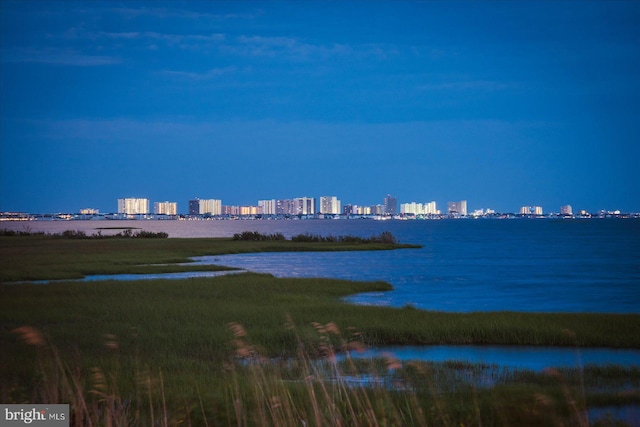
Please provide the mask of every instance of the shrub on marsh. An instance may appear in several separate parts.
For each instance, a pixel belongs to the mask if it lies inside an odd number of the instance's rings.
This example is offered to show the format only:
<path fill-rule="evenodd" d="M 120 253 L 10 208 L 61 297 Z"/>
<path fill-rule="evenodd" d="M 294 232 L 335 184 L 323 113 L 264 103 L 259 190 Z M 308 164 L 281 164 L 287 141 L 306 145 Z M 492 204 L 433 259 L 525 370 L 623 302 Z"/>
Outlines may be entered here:
<path fill-rule="evenodd" d="M 235 233 L 233 236 L 233 240 L 240 241 L 282 241 L 286 240 L 285 236 L 281 233 L 263 234 L 256 231 L 253 232 L 249 231 L 244 231 L 241 233 Z"/>
<path fill-rule="evenodd" d="M 380 235 L 376 236 L 375 235 L 369 238 L 364 238 L 352 235 L 340 236 L 323 236 L 316 234 L 305 233 L 292 236 L 291 240 L 297 242 L 318 242 L 341 243 L 360 243 L 365 244 L 372 243 L 397 244 L 398 242 L 394 235 L 388 231 L 384 231 Z"/>
<path fill-rule="evenodd" d="M 21 237 L 42 236 L 54 239 L 97 239 L 120 238 L 168 238 L 168 233 L 164 232 L 152 232 L 142 230 L 135 232 L 131 229 L 125 229 L 124 231 L 111 235 L 103 235 L 100 230 L 99 232 L 88 236 L 84 231 L 78 230 L 68 230 L 58 233 L 47 234 L 43 232 L 17 231 L 4 229 L 0 231 L 0 236 L 5 236 L 10 237 L 17 236 Z"/>

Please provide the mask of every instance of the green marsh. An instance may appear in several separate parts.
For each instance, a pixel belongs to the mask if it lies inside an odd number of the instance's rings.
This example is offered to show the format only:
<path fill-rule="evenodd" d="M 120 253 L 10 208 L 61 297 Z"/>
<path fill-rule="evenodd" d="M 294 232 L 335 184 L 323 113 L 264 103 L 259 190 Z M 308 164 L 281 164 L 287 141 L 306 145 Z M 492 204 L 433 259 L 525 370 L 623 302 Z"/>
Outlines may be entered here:
<path fill-rule="evenodd" d="M 0 401 L 71 403 L 76 421 L 104 425 L 147 425 L 164 419 L 163 425 L 300 425 L 300 419 L 311 425 L 330 425 L 338 419 L 345 425 L 532 425 L 583 424 L 586 407 L 640 403 L 638 369 L 614 368 L 545 373 L 507 372 L 473 365 L 406 363 L 400 366 L 389 360 L 335 366 L 326 357 L 350 347 L 390 344 L 487 344 L 557 346 L 602 346 L 618 348 L 640 348 L 640 315 L 535 313 L 442 313 L 403 308 L 352 306 L 340 299 L 358 292 L 387 291 L 392 287 L 385 282 L 357 282 L 327 279 L 280 279 L 264 274 L 243 273 L 221 277 L 179 280 L 64 282 L 44 285 L 0 283 Z M 2 281 L 80 277 L 87 274 L 119 273 L 167 267 L 141 265 L 186 262 L 191 256 L 273 250 L 325 250 L 390 249 L 394 247 L 317 243 L 231 241 L 227 239 L 176 239 L 54 240 L 35 237 L 1 237 Z M 384 386 L 353 387 L 340 378 L 362 373 L 391 379 L 399 388 Z M 476 379 L 489 375 L 491 387 L 479 387 Z M 326 361 L 318 368 L 316 357 Z"/>

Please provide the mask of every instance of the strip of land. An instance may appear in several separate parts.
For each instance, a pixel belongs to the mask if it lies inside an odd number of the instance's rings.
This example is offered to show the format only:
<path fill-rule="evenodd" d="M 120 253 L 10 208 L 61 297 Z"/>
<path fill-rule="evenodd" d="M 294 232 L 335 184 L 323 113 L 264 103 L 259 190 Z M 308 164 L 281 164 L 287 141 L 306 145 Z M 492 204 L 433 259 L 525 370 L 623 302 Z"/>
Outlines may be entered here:
<path fill-rule="evenodd" d="M 215 271 L 229 269 L 221 266 L 200 266 L 178 265 L 190 262 L 192 258 L 198 256 L 263 252 L 322 251 L 386 250 L 416 248 L 420 246 L 395 243 L 373 242 L 320 242 L 314 241 L 302 242 L 287 240 L 234 240 L 230 238 L 152 239 L 123 238 L 55 239 L 42 234 L 31 236 L 0 236 L 0 282 L 43 280 L 78 279 L 90 275 L 127 274 L 140 274 L 197 271 Z"/>

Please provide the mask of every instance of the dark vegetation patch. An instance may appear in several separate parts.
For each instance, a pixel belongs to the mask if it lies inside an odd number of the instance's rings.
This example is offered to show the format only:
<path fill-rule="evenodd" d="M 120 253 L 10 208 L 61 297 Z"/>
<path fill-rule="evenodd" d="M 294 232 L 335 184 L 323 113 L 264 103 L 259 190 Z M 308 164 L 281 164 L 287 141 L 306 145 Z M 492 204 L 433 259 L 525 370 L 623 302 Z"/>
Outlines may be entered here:
<path fill-rule="evenodd" d="M 0 236 L 15 237 L 15 236 L 22 237 L 40 236 L 53 239 L 101 239 L 134 238 L 142 238 L 146 239 L 153 238 L 167 238 L 170 236 L 165 232 L 152 232 L 143 230 L 135 231 L 131 228 L 125 228 L 120 232 L 115 234 L 103 235 L 100 230 L 96 233 L 90 235 L 83 231 L 77 230 L 69 230 L 59 233 L 51 233 L 24 231 L 17 231 L 5 229 L 0 230 Z"/>

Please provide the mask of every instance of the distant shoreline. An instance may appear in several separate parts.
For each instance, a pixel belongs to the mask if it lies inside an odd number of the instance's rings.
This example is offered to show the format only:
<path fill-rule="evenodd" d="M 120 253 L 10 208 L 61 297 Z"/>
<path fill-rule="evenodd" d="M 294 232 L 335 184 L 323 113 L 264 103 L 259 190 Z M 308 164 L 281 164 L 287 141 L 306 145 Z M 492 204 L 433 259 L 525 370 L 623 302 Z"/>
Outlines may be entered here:
<path fill-rule="evenodd" d="M 588 213 L 577 215 L 567 215 L 552 213 L 540 215 L 528 214 L 500 213 L 485 215 L 449 215 L 445 214 L 431 215 L 397 215 L 393 216 L 371 215 L 325 215 L 321 214 L 293 216 L 287 215 L 256 215 L 234 216 L 220 215 L 216 216 L 170 215 L 145 214 L 137 215 L 113 214 L 114 213 L 89 215 L 64 213 L 57 213 L 37 214 L 17 212 L 0 212 L 0 222 L 60 221 L 127 221 L 131 220 L 142 221 L 224 221 L 228 220 L 257 221 L 288 221 L 309 220 L 313 221 L 342 220 L 404 221 L 409 220 L 467 220 L 488 219 L 492 220 L 515 219 L 574 219 L 578 220 L 591 219 L 640 219 L 640 212 L 626 213 L 615 211 L 609 212 Z"/>

